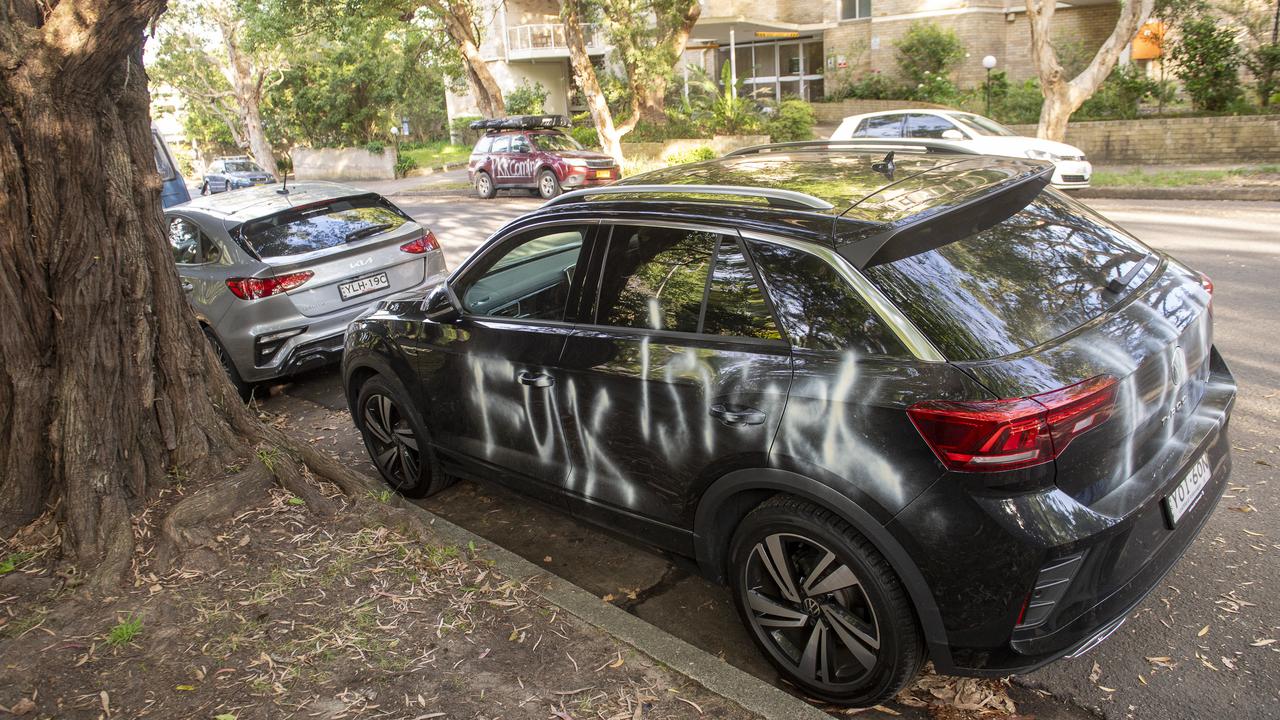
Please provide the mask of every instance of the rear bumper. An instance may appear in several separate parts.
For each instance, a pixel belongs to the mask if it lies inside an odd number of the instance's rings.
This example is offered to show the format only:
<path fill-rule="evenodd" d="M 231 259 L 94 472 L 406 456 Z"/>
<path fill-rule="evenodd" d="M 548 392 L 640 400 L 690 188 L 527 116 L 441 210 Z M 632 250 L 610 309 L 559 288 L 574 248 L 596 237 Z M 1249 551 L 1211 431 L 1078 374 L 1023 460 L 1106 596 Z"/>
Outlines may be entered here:
<path fill-rule="evenodd" d="M 983 493 L 964 488 L 963 482 L 947 475 L 908 507 L 887 526 L 920 564 L 945 628 L 945 637 L 928 639 L 939 673 L 978 676 L 999 676 L 1028 672 L 1060 658 L 1086 652 L 1117 629 L 1186 553 L 1213 511 L 1226 486 L 1231 467 L 1228 425 L 1235 398 L 1235 382 L 1215 351 L 1210 386 L 1196 410 L 1196 422 L 1188 428 L 1183 452 L 1168 463 L 1164 482 L 1121 518 L 1081 504 L 1057 488 L 1018 495 Z M 1079 563 L 1067 583 L 1056 592 L 1051 607 L 1033 627 L 1015 628 L 1034 586 L 1043 584 L 1041 571 L 1078 556 Z M 1202 456 L 1207 457 L 1211 475 L 1202 495 L 1176 525 L 1170 529 L 1162 501 Z"/>

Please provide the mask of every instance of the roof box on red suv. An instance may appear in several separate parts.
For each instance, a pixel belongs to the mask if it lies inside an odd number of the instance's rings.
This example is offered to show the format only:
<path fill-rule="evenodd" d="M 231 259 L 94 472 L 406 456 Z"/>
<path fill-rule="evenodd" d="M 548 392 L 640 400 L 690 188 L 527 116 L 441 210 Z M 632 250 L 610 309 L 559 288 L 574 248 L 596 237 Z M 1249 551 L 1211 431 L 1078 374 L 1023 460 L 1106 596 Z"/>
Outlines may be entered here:
<path fill-rule="evenodd" d="M 469 127 L 476 130 L 526 129 L 566 127 L 571 126 L 568 118 L 562 115 L 523 115 L 504 118 L 485 119 L 472 122 Z"/>

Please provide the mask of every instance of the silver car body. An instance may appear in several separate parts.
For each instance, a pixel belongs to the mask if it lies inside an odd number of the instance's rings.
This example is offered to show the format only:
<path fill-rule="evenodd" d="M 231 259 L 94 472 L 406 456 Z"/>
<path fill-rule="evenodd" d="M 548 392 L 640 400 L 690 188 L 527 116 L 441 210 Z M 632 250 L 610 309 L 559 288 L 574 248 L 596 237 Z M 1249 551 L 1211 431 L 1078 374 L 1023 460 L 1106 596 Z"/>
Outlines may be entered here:
<path fill-rule="evenodd" d="M 438 246 L 415 255 L 401 247 L 425 236 L 431 231 L 405 216 L 400 226 L 322 249 L 262 258 L 242 236 L 243 224 L 313 204 L 322 206 L 328 201 L 373 198 L 404 214 L 378 195 L 335 183 L 309 182 L 289 186 L 287 195 L 279 192 L 281 186 L 266 186 L 197 199 L 165 211 L 177 270 L 189 301 L 202 324 L 211 331 L 245 382 L 260 382 L 340 359 L 346 325 L 370 305 L 389 295 L 435 284 L 447 277 L 444 256 Z M 305 272 L 314 274 L 299 286 L 270 296 L 245 300 L 233 294 L 227 280 L 238 278 L 267 279 Z M 386 273 L 387 286 L 343 300 L 338 286 L 381 276 Z M 192 236 L 192 226 L 199 230 L 199 237 Z"/>

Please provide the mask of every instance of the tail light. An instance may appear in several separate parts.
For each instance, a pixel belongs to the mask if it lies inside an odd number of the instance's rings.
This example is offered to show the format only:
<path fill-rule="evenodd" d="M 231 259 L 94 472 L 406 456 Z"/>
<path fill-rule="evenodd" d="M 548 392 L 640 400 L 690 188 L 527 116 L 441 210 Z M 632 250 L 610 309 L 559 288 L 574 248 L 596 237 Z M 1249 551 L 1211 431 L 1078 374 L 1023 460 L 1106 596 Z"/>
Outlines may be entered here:
<path fill-rule="evenodd" d="M 400 250 L 407 253 L 416 254 L 423 254 L 430 251 L 440 249 L 440 245 L 432 232 L 428 229 L 420 238 L 404 244 L 400 246 Z"/>
<path fill-rule="evenodd" d="M 303 271 L 279 276 L 260 278 L 227 278 L 226 284 L 230 291 L 237 297 L 244 300 L 254 300 L 268 297 L 297 288 L 313 277 L 314 273 L 310 271 Z"/>
<path fill-rule="evenodd" d="M 1073 439 L 1105 422 L 1113 412 L 1117 379 L 1103 375 L 1054 391 L 1024 398 L 983 401 L 927 401 L 914 404 L 907 411 L 914 425 L 941 462 L 950 470 L 969 472 L 996 472 L 1028 467 L 1053 461 Z"/>
<path fill-rule="evenodd" d="M 1198 273 L 1201 286 L 1210 296 L 1208 307 L 1209 312 L 1212 313 L 1213 307 L 1212 303 L 1214 291 L 1214 285 L 1211 279 L 1207 275 L 1202 272 Z"/>

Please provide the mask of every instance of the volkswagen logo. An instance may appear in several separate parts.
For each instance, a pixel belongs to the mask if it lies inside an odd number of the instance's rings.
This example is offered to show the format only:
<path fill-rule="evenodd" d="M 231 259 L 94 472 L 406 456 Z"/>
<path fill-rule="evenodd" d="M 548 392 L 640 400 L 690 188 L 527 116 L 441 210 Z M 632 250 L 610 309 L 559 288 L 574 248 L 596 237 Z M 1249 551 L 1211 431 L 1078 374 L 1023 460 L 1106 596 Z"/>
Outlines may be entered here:
<path fill-rule="evenodd" d="M 1188 373 L 1186 355 L 1182 348 L 1179 346 L 1174 348 L 1170 363 L 1170 381 L 1172 386 L 1175 391 L 1181 387 L 1186 382 Z"/>
<path fill-rule="evenodd" d="M 810 597 L 803 600 L 802 605 L 806 613 L 815 618 L 819 616 L 821 611 L 820 605 L 816 599 Z"/>

